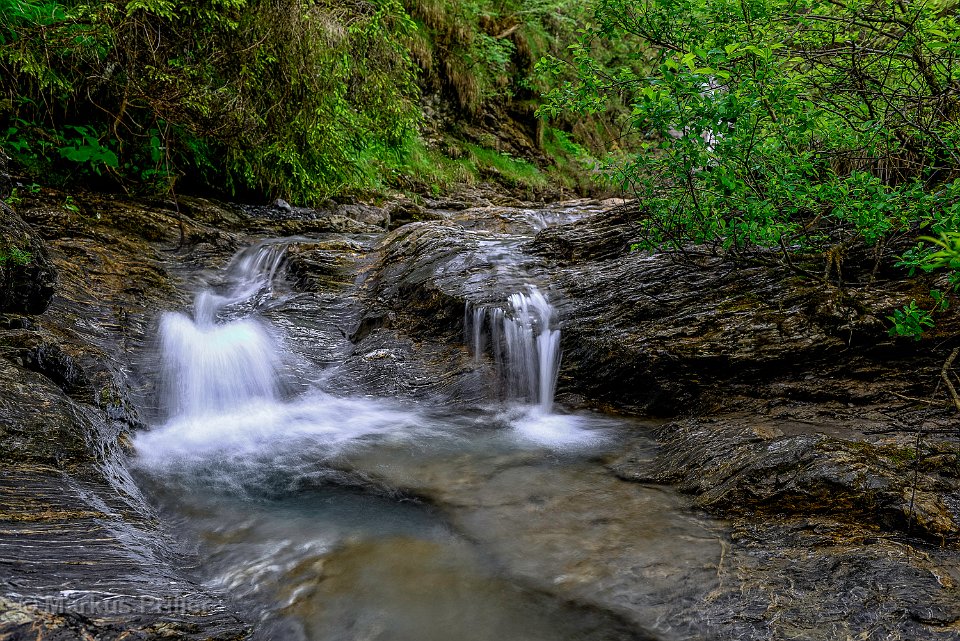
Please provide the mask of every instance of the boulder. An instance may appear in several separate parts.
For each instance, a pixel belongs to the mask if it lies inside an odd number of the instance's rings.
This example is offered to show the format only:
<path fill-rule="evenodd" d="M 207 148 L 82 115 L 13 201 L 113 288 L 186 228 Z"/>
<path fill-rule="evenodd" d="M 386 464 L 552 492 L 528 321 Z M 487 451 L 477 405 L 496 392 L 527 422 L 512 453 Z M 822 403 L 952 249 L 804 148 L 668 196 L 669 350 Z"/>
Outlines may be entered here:
<path fill-rule="evenodd" d="M 444 216 L 438 212 L 426 209 L 420 205 L 407 198 L 401 198 L 389 203 L 385 209 L 385 217 L 388 229 L 392 230 L 409 223 L 436 220 L 443 220 Z"/>
<path fill-rule="evenodd" d="M 3 229 L 3 234 L 0 238 L 0 312 L 24 314 L 39 314 L 46 310 L 55 291 L 57 280 L 57 270 L 51 261 L 45 244 L 36 232 L 7 204 L 0 202 L 0 225 Z"/>
<path fill-rule="evenodd" d="M 352 219 L 358 222 L 383 228 L 387 226 L 389 218 L 386 209 L 372 205 L 357 203 L 350 204 L 341 204 L 337 206 L 334 212 L 337 215 Z"/>
<path fill-rule="evenodd" d="M 221 250 L 206 241 L 172 253 L 180 239 L 181 221 L 187 241 L 198 236 L 232 238 L 161 205 L 73 193 L 71 206 L 64 206 L 66 196 L 48 190 L 25 201 L 19 215 L 2 205 L 3 245 L 31 252 L 28 264 L 1 267 L 3 306 L 0 316 L 0 543 L 5 551 L 0 639 L 49 639 L 240 639 L 247 635 L 247 623 L 227 607 L 224 595 L 206 588 L 178 568 L 185 556 L 127 473 L 128 432 L 141 426 L 149 414 L 153 391 L 138 362 L 156 359 L 150 348 L 157 311 L 184 306 L 182 283 L 169 271 L 193 260 L 205 264 L 229 258 L 235 242 L 224 242 Z M 40 317 L 22 316 L 45 309 Z M 58 295 L 51 298 L 54 277 Z"/>
<path fill-rule="evenodd" d="M 763 414 L 746 414 L 686 419 L 665 424 L 658 432 L 662 447 L 656 457 L 650 457 L 648 451 L 626 452 L 610 467 L 622 478 L 640 482 L 672 484 L 696 496 L 696 505 L 715 512 L 770 517 L 826 515 L 856 524 L 925 535 L 935 540 L 960 536 L 960 475 L 954 463 L 959 452 L 955 443 L 921 438 L 918 448 L 914 435 L 887 433 L 889 419 L 877 410 L 864 411 L 834 406 L 832 411 L 783 407 Z"/>

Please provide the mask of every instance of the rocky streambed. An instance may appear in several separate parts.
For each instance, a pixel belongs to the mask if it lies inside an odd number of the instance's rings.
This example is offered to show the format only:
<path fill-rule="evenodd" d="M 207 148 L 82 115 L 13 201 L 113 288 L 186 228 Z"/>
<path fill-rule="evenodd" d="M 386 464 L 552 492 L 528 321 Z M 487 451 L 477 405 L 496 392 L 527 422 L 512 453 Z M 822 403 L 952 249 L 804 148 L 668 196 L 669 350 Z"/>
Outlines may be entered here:
<path fill-rule="evenodd" d="M 939 380 L 955 341 L 956 315 L 942 319 L 938 333 L 916 345 L 887 338 L 884 316 L 916 295 L 891 273 L 817 281 L 771 264 L 735 265 L 714 256 L 652 256 L 630 251 L 635 205 L 595 200 L 536 206 L 478 192 L 443 201 L 341 205 L 320 211 L 283 207 L 240 207 L 185 197 L 176 204 L 47 191 L 3 209 L 5 243 L 31 252 L 28 265 L 3 265 L 0 365 L 2 605 L 0 638 L 464 638 L 458 618 L 488 632 L 471 638 L 710 639 L 960 639 L 958 546 L 960 486 L 956 413 Z M 221 286 L 222 271 L 241 249 L 282 236 L 282 266 L 266 290 L 234 305 L 231 318 L 259 318 L 286 346 L 276 383 L 287 432 L 294 419 L 299 441 L 261 436 L 237 441 L 238 425 L 272 425 L 273 418 L 226 417 L 220 431 L 176 454 L 153 465 L 150 452 L 170 452 L 179 442 L 165 439 L 159 336 L 163 312 L 189 310 L 193 293 Z M 512 416 L 491 331 L 507 295 L 534 287 L 548 296 L 562 351 L 556 395 L 561 415 L 601 438 L 586 445 L 543 438 L 513 441 L 523 417 Z M 332 426 L 356 425 L 360 415 L 372 431 L 344 446 Z"/>

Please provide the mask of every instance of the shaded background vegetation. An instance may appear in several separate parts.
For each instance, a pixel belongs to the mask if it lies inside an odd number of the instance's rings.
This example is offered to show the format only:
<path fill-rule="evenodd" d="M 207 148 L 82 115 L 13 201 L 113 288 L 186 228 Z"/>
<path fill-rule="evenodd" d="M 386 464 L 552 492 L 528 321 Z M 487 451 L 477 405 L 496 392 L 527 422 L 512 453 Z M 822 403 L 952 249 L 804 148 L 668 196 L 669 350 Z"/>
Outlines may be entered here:
<path fill-rule="evenodd" d="M 556 164 L 567 165 L 568 186 L 585 185 L 580 164 L 572 160 L 585 152 L 560 129 L 544 130 L 533 113 L 542 85 L 535 69 L 536 59 L 571 42 L 581 9 L 569 2 L 406 0 L 199 0 L 122 0 L 106 3 L 35 0 L 0 0 L 0 144 L 26 174 L 101 187 L 164 191 L 175 185 L 183 190 L 218 190 L 242 197 L 282 197 L 307 204 L 347 192 L 380 191 L 392 187 L 423 191 L 486 178 L 532 189 L 548 185 L 540 170 Z M 599 150 L 601 137 L 589 141 Z"/>

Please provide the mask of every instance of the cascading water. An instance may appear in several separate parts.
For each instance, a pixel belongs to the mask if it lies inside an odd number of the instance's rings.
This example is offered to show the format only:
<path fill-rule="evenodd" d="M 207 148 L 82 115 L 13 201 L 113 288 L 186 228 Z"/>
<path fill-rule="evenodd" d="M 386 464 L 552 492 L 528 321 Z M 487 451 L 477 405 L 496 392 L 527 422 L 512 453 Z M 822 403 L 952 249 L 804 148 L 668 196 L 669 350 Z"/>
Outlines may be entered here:
<path fill-rule="evenodd" d="M 543 412 L 549 413 L 552 409 L 561 354 L 560 347 L 560 330 L 555 328 L 555 310 L 544 294 L 531 285 L 526 293 L 518 292 L 509 296 L 505 307 L 491 307 L 479 306 L 467 309 L 467 325 L 472 342 L 475 361 L 479 363 L 486 348 L 489 335 L 489 349 L 493 356 L 499 377 L 504 384 L 507 398 L 534 404 Z"/>
<path fill-rule="evenodd" d="M 508 296 L 502 304 L 468 309 L 468 341 L 472 341 L 478 362 L 497 364 L 506 398 L 524 402 L 484 409 L 400 403 L 370 396 L 337 397 L 323 392 L 311 369 L 331 364 L 314 323 L 341 327 L 345 319 L 320 296 L 282 297 L 283 241 L 246 249 L 196 297 L 190 313 L 170 313 L 161 318 L 158 361 L 167 415 L 150 430 L 135 434 L 135 471 L 189 541 L 200 541 L 197 572 L 207 588 L 228 593 L 256 627 L 253 639 L 375 638 L 384 641 L 496 641 L 503 638 L 600 640 L 649 638 L 645 630 L 632 634 L 616 608 L 594 607 L 588 582 L 595 576 L 617 579 L 615 599 L 635 583 L 644 587 L 661 574 L 662 558 L 681 557 L 676 567 L 705 569 L 701 574 L 713 576 L 698 539 L 675 536 L 688 520 L 662 521 L 673 505 L 660 489 L 647 497 L 576 453 L 602 446 L 615 426 L 608 418 L 551 410 L 561 355 L 557 313 L 544 294 L 531 286 Z M 332 366 L 324 382 L 335 376 L 365 392 L 370 388 L 351 379 L 351 369 Z M 646 565 L 637 564 L 640 552 L 663 540 Z M 586 536 L 615 544 L 580 550 Z M 645 531 L 644 546 L 635 546 L 635 528 Z M 699 554 L 692 559 L 682 553 L 690 546 Z M 570 452 L 558 458 L 542 449 Z M 402 500 L 409 492 L 425 501 Z M 671 603 L 671 592 L 655 603 Z M 509 565 L 488 562 L 503 557 Z"/>
<path fill-rule="evenodd" d="M 556 385 L 561 360 L 560 331 L 557 327 L 557 312 L 544 293 L 531 284 L 525 292 L 517 292 L 509 296 L 504 306 L 467 306 L 465 312 L 466 339 L 472 344 L 475 365 L 481 366 L 486 352 L 492 356 L 502 397 L 509 401 L 518 401 L 526 405 L 509 407 L 504 414 L 516 433 L 525 440 L 553 447 L 574 447 L 597 441 L 600 435 L 582 415 L 555 413 L 553 408 Z"/>
<path fill-rule="evenodd" d="M 615 638 L 584 636 L 583 611 L 559 608 L 533 591 L 530 597 L 484 565 L 485 559 L 431 510 L 392 500 L 393 492 L 419 491 L 435 483 L 461 491 L 478 470 L 479 495 L 508 478 L 524 496 L 541 496 L 538 488 L 567 486 L 554 480 L 555 468 L 529 464 L 530 455 L 510 456 L 517 448 L 580 451 L 602 445 L 609 424 L 593 417 L 551 412 L 560 358 L 557 313 L 542 292 L 532 287 L 508 296 L 502 306 L 474 309 L 477 353 L 485 342 L 502 371 L 506 397 L 524 402 L 463 413 L 455 406 L 405 405 L 383 398 L 334 396 L 317 389 L 322 383 L 293 380 L 314 353 L 291 354 L 310 341 L 283 341 L 280 328 L 309 334 L 311 326 L 298 317 L 306 304 L 322 309 L 326 302 L 317 296 L 282 297 L 283 243 L 256 246 L 238 255 L 223 273 L 208 275 L 211 284 L 197 294 L 191 312 L 165 314 L 160 321 L 160 372 L 166 393 L 164 421 L 134 437 L 137 472 L 158 488 L 167 510 L 186 513 L 204 542 L 202 563 L 208 587 L 236 596 L 259 622 L 261 639 L 330 639 L 348 629 L 352 636 L 396 641 L 458 639 L 481 641 L 521 637 L 533 640 Z M 349 368 L 333 369 L 331 376 L 350 376 Z"/>
<path fill-rule="evenodd" d="M 405 433 L 418 422 L 412 414 L 382 400 L 334 397 L 315 389 L 289 399 L 283 392 L 286 366 L 293 358 L 271 325 L 256 314 L 283 301 L 276 288 L 283 270 L 287 243 L 282 241 L 263 242 L 239 253 L 212 286 L 197 293 L 191 313 L 167 313 L 160 319 L 160 378 L 166 422 L 134 437 L 140 465 L 151 470 L 181 465 L 205 467 L 213 455 L 224 465 L 223 469 L 209 469 L 215 476 L 204 481 L 228 487 L 255 485 L 278 470 L 292 478 L 310 474 L 317 461 L 347 443 L 376 434 Z"/>
<path fill-rule="evenodd" d="M 228 269 L 224 294 L 205 289 L 195 296 L 193 318 L 183 313 L 167 313 L 160 320 L 160 338 L 162 379 L 167 390 L 166 408 L 172 418 L 227 412 L 255 400 L 273 401 L 277 398 L 281 352 L 277 341 L 259 319 L 247 317 L 230 320 L 231 307 L 245 305 L 272 295 L 274 279 L 284 260 L 286 244 L 260 244 L 238 255 Z"/>
<path fill-rule="evenodd" d="M 280 360 L 274 340 L 259 322 L 253 319 L 237 320 L 221 325 L 201 321 L 197 322 L 182 314 L 168 314 L 160 322 L 163 378 L 168 388 L 167 408 L 172 416 L 186 416 L 227 411 L 254 399 L 276 399 Z"/>

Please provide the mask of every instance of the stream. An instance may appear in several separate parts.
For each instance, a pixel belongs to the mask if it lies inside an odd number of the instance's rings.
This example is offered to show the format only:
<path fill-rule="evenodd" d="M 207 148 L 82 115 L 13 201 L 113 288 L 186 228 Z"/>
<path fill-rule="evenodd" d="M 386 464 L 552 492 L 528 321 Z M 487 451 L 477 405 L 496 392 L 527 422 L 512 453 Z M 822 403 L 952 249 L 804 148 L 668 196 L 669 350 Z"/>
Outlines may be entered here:
<path fill-rule="evenodd" d="M 134 438 L 136 479 L 184 548 L 188 572 L 212 590 L 224 592 L 253 623 L 257 639 L 431 641 L 657 639 L 701 639 L 710 625 L 696 618 L 697 605 L 716 587 L 726 536 L 723 525 L 692 510 L 687 500 L 668 488 L 624 482 L 606 470 L 605 461 L 629 442 L 633 450 L 655 452 L 651 423 L 554 406 L 554 396 L 561 355 L 557 313 L 547 292 L 510 261 L 510 244 L 495 244 L 499 301 L 465 307 L 463 343 L 479 369 L 492 375 L 484 403 L 459 403 L 374 396 L 338 366 L 351 347 L 341 328 L 349 305 L 341 297 L 298 294 L 288 285 L 287 248 L 299 239 L 277 239 L 242 250 L 225 269 L 196 273 L 193 310 L 162 315 L 154 360 L 161 400 L 154 426 Z"/>

